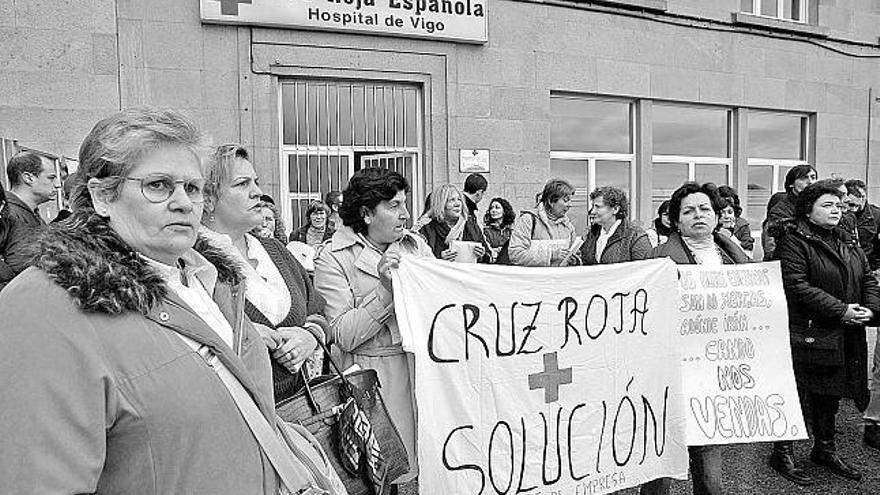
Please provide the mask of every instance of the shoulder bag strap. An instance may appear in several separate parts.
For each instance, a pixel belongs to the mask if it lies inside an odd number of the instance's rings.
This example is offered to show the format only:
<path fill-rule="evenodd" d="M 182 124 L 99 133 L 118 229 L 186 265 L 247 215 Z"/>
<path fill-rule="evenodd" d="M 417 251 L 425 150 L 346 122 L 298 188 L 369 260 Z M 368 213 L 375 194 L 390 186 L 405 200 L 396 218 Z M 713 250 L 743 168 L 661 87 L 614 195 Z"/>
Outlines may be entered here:
<path fill-rule="evenodd" d="M 293 493 L 299 495 L 325 495 L 327 491 L 316 486 L 312 476 L 292 455 L 290 449 L 286 447 L 245 389 L 208 346 L 204 345 L 199 348 L 198 352 L 216 373 L 227 389 L 260 446 L 284 484 Z"/>

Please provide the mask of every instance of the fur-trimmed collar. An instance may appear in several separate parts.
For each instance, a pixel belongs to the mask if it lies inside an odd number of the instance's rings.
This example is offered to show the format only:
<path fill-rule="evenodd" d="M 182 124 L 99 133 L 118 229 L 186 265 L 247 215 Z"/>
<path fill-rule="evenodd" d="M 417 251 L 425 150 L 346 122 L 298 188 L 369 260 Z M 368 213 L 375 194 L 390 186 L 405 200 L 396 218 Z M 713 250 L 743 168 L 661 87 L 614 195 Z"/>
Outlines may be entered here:
<path fill-rule="evenodd" d="M 46 272 L 50 278 L 67 292 L 82 311 L 115 315 L 130 312 L 146 314 L 166 295 L 168 290 L 162 278 L 148 265 L 147 261 L 121 239 L 105 220 L 91 211 L 84 210 L 73 214 L 67 221 L 49 225 L 35 234 L 35 240 L 32 244 L 32 264 Z M 218 282 L 235 285 L 245 280 L 232 261 L 220 251 L 208 247 L 198 250 L 218 270 Z M 197 244 L 205 242 L 199 239 Z"/>

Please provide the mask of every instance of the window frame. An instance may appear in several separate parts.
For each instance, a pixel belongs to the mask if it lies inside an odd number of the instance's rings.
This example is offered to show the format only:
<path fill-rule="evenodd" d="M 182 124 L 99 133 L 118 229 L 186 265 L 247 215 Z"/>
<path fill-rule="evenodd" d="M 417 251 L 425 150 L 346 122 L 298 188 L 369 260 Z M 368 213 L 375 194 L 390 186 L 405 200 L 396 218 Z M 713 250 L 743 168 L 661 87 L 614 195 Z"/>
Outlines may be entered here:
<path fill-rule="evenodd" d="M 576 152 L 572 151 L 551 151 L 550 158 L 552 165 L 552 160 L 563 160 L 581 162 L 585 162 L 586 180 L 587 187 L 576 187 L 572 199 L 573 206 L 579 206 L 584 203 L 589 213 L 589 194 L 599 186 L 596 182 L 596 161 L 609 161 L 627 163 L 629 170 L 628 177 L 630 186 L 627 193 L 630 210 L 638 203 L 637 178 L 635 158 L 635 153 Z"/>
<path fill-rule="evenodd" d="M 422 203 L 425 193 L 422 186 L 425 155 L 425 115 L 424 106 L 425 90 L 424 86 L 407 82 L 385 80 L 340 78 L 330 79 L 310 77 L 286 77 L 278 80 L 276 89 L 278 137 L 278 166 L 280 189 L 281 214 L 287 228 L 291 229 L 298 221 L 291 205 L 292 200 L 311 199 L 318 196 L 311 192 L 301 193 L 290 191 L 289 161 L 291 156 L 319 157 L 346 157 L 348 161 L 348 178 L 359 168 L 354 157 L 356 153 L 366 152 L 382 154 L 395 153 L 408 153 L 414 155 L 413 174 L 408 199 L 415 208 Z M 300 84 L 307 86 L 311 84 L 361 86 L 404 87 L 415 91 L 415 145 L 408 145 L 405 125 L 403 133 L 403 142 L 381 145 L 376 142 L 378 134 L 378 119 L 373 124 L 374 131 L 372 144 L 369 139 L 368 122 L 364 120 L 365 139 L 363 144 L 356 144 L 353 90 L 349 90 L 349 103 L 352 109 L 351 120 L 351 144 L 339 143 L 341 120 L 337 120 L 336 143 L 331 142 L 331 130 L 327 128 L 327 144 L 311 143 L 307 122 L 306 127 L 306 143 L 285 143 L 284 106 L 283 90 L 286 85 L 295 87 Z M 292 125 L 299 129 L 301 113 L 298 100 L 294 100 Z M 325 103 L 329 112 L 331 102 L 325 92 Z M 388 136 L 387 118 L 383 128 L 384 136 Z M 401 102 L 405 113 L 407 108 L 405 97 Z M 340 99 L 337 92 L 335 104 L 338 110 Z M 396 121 L 395 113 L 392 117 L 392 131 Z M 371 104 L 376 105 L 375 89 Z M 312 111 L 306 103 L 304 112 Z M 396 104 L 396 98 L 392 92 L 392 103 Z M 365 100 L 363 112 L 367 113 Z M 313 110 L 319 112 L 320 104 Z"/>
<path fill-rule="evenodd" d="M 799 15 L 801 20 L 784 17 L 784 5 L 786 0 L 752 0 L 752 11 L 744 11 L 744 13 L 760 17 L 802 24 L 810 24 L 809 15 L 810 11 L 809 4 L 811 0 L 800 0 Z M 764 2 L 772 3 L 775 2 L 777 7 L 777 16 L 762 14 L 762 7 Z"/>

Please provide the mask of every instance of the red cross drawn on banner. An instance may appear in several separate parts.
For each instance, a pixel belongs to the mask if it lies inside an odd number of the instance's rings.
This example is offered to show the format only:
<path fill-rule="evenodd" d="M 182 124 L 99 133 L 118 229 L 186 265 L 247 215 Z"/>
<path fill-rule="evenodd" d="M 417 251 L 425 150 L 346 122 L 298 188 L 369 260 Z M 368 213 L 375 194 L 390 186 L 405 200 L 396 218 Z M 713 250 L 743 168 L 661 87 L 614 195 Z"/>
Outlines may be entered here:
<path fill-rule="evenodd" d="M 559 385 L 572 384 L 572 368 L 558 369 L 557 352 L 543 354 L 544 371 L 536 374 L 532 374 L 528 376 L 529 389 L 532 390 L 543 388 L 545 403 L 550 403 L 558 401 Z"/>

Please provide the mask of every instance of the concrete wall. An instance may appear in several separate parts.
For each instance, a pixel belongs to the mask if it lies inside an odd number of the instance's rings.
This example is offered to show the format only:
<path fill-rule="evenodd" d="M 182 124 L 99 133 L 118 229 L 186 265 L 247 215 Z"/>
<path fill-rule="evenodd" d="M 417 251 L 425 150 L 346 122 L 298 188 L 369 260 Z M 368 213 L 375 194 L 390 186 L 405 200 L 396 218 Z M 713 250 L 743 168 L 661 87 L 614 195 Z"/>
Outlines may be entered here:
<path fill-rule="evenodd" d="M 21 141 L 23 145 L 61 155 L 76 157 L 82 137 L 100 117 L 119 108 L 116 45 L 116 25 L 114 0 L 0 0 L 0 113 L 0 136 Z"/>

